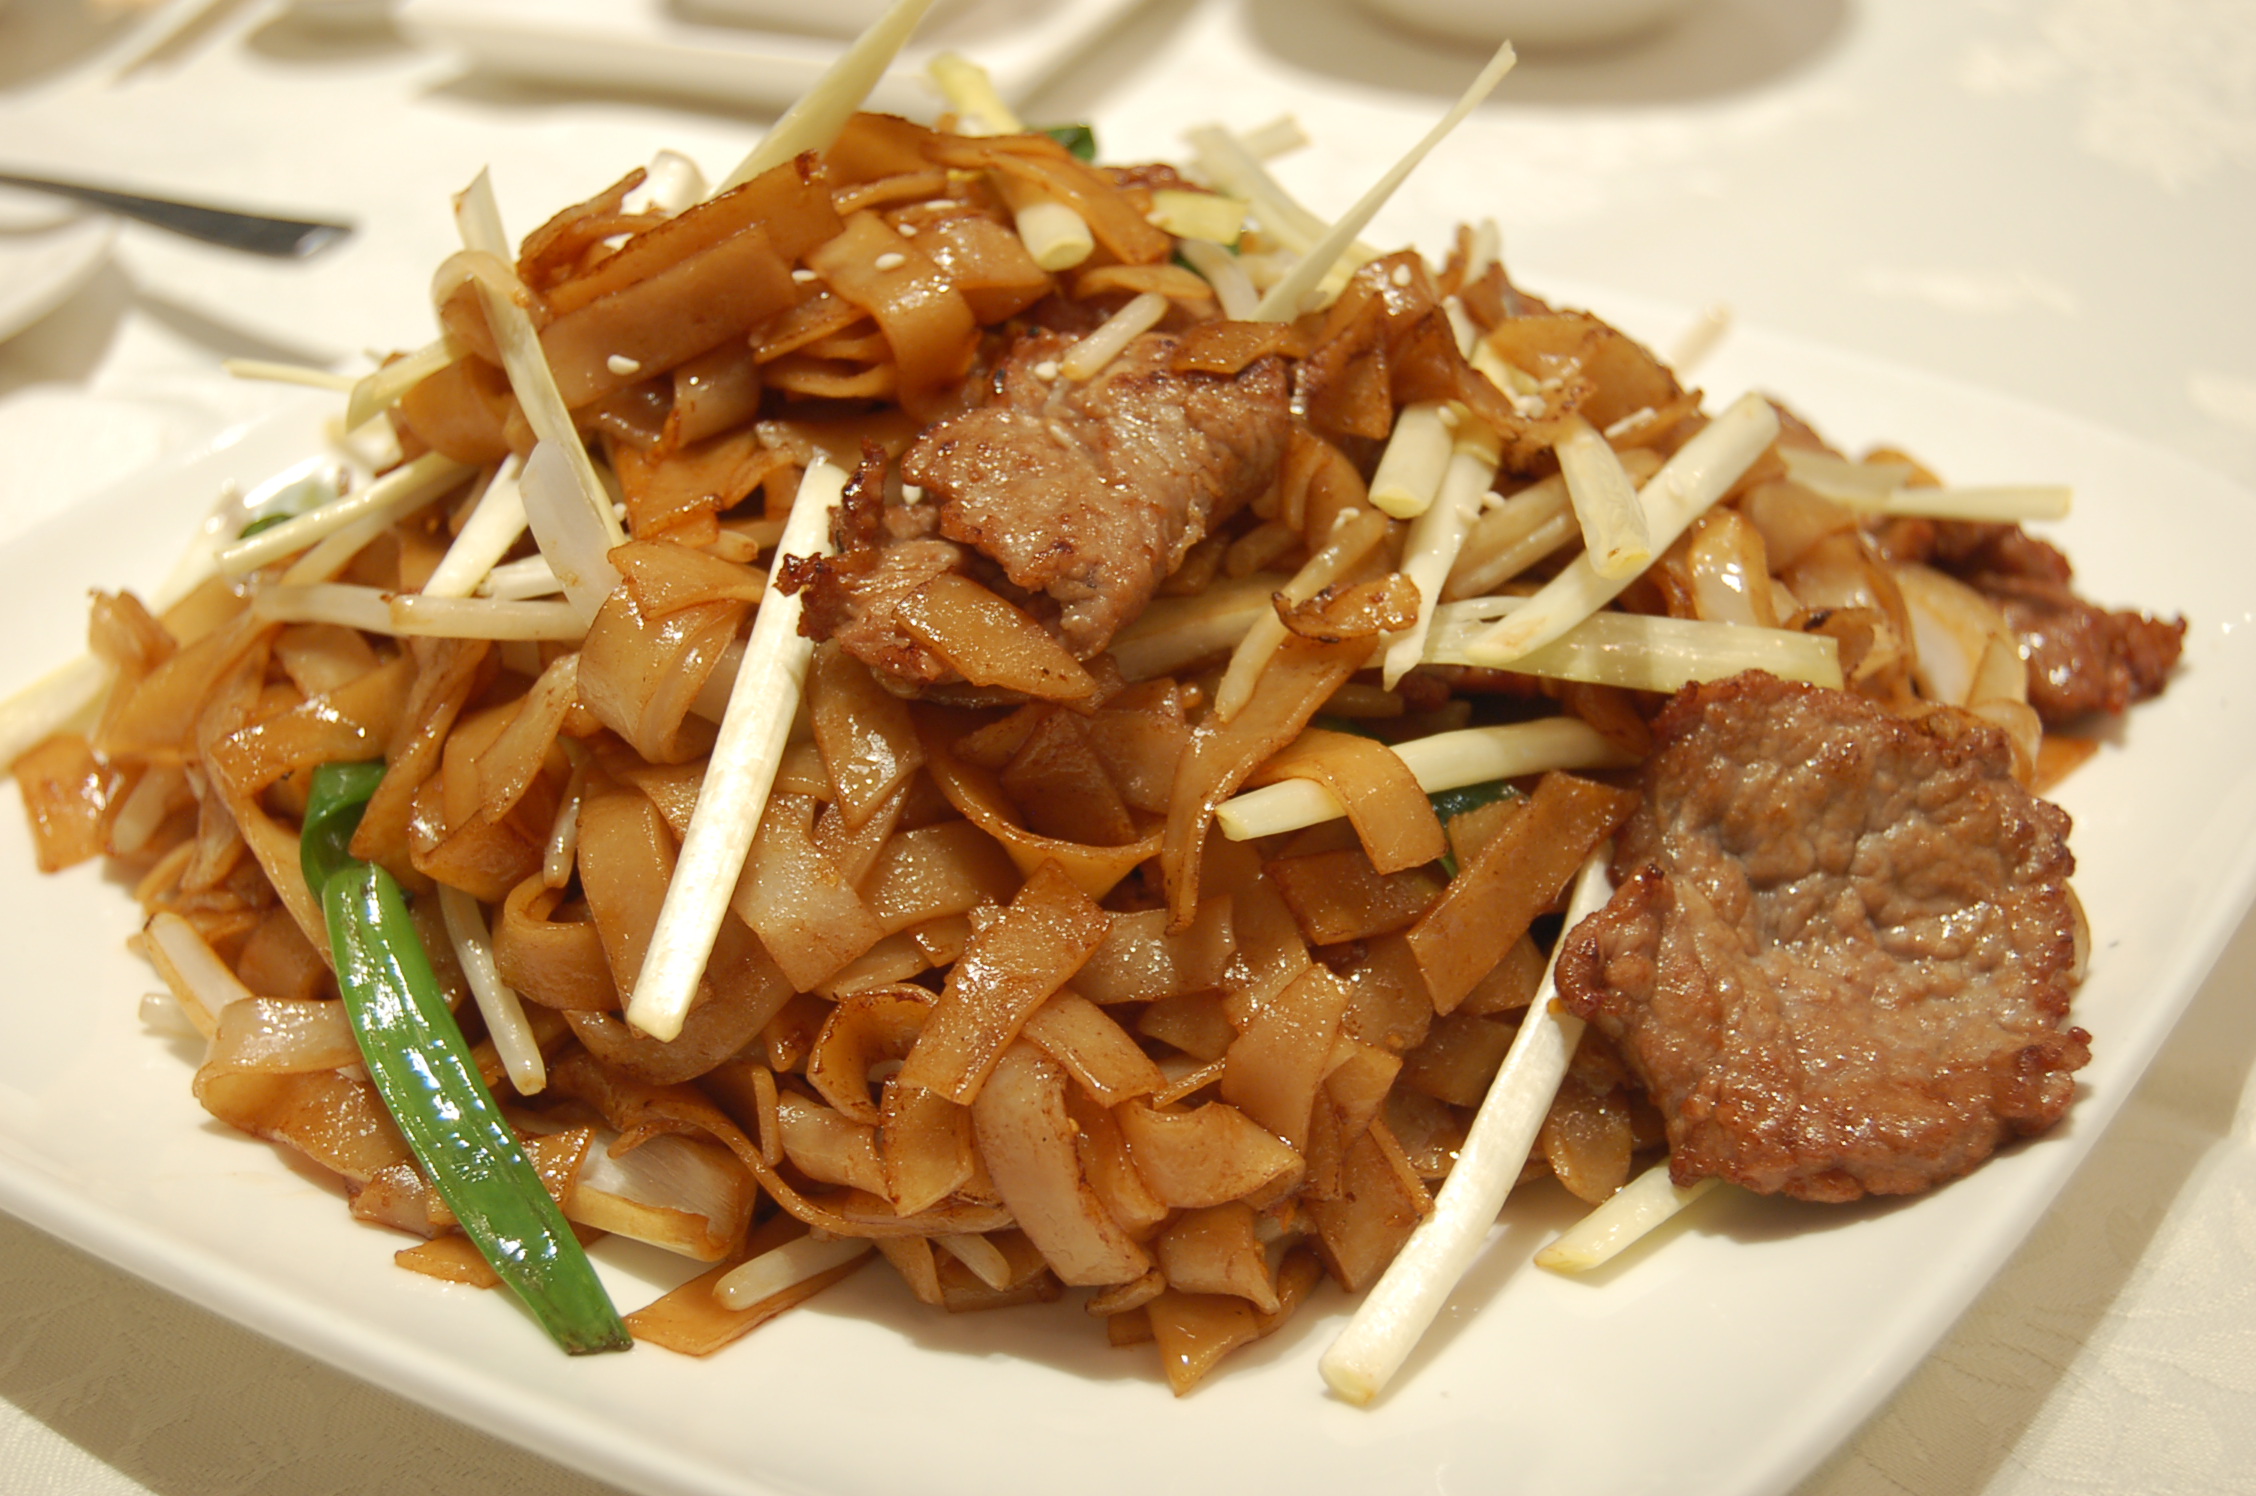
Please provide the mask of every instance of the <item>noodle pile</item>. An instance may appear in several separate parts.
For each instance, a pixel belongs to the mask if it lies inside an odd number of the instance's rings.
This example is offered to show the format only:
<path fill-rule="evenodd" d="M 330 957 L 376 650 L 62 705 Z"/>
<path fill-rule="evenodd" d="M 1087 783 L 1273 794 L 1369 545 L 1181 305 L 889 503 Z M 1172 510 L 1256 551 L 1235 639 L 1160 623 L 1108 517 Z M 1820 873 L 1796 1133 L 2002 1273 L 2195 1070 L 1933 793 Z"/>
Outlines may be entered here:
<path fill-rule="evenodd" d="M 1248 229 L 1230 251 L 1155 226 L 1209 190 L 1164 166 L 1101 169 L 1045 133 L 975 136 L 862 113 L 834 143 L 678 212 L 637 202 L 639 171 L 527 235 L 513 265 L 467 250 L 434 283 L 445 340 L 387 414 L 403 460 L 428 479 L 391 514 L 206 583 L 158 613 L 127 592 L 96 595 L 89 638 L 113 681 L 94 718 L 17 763 L 45 869 L 103 856 L 136 868 L 146 953 L 209 1048 L 194 1090 L 211 1114 L 333 1170 L 358 1217 L 412 1234 L 401 1265 L 456 1281 L 493 1281 L 425 1180 L 358 1064 L 295 843 L 314 766 L 380 758 L 387 769 L 350 849 L 398 877 L 488 1080 L 571 1221 L 670 1247 L 711 1269 L 628 1319 L 638 1338 L 702 1355 L 879 1256 L 918 1300 L 959 1313 L 1080 1294 L 1115 1344 L 1155 1342 L 1176 1390 L 1287 1317 L 1325 1276 L 1352 1292 L 1373 1283 L 1420 1221 L 1540 982 L 1562 892 L 1636 802 L 1623 777 L 1672 683 L 1723 671 L 1723 633 L 1695 633 L 1670 666 L 1482 661 L 1479 638 L 1576 565 L 1592 525 L 1560 470 L 1576 443 L 1628 497 L 1712 424 L 1696 392 L 1608 324 L 1525 296 L 1465 230 L 1438 267 L 1414 252 L 1358 255 L 1327 305 L 1289 321 L 1246 321 L 1240 291 L 1276 278 L 1276 236 Z M 972 405 L 1017 336 L 1060 332 L 1101 372 L 1130 314 L 1172 341 L 1172 368 L 1230 377 L 1267 358 L 1290 368 L 1293 427 L 1273 482 L 1188 552 L 1109 648 L 1079 657 L 1059 642 L 1052 609 L 992 573 L 945 573 L 903 605 L 910 630 L 950 665 L 951 682 L 912 695 L 832 639 L 821 642 L 749 856 L 679 1036 L 661 1043 L 623 1018 L 698 798 L 719 710 L 805 472 L 825 461 L 852 473 L 846 503 L 890 522 L 918 508 L 893 465 L 920 429 Z M 1736 625 L 1897 711 L 1971 710 L 2011 733 L 2024 780 L 2072 751 L 2041 731 L 1998 609 L 1942 573 L 1890 560 L 1836 470 L 1859 469 L 1765 406 L 1766 433 L 1678 537 L 1657 537 L 1595 626 Z M 615 506 L 587 571 L 504 516 L 535 434 L 488 307 L 493 291 L 521 309 Z M 1598 1203 L 1661 1144 L 1660 1120 L 1600 1039 L 1584 1037 L 1526 1168 Z M 1388 746 L 1519 721 L 1560 724 L 1554 759 L 1439 796 Z M 1421 428 L 1475 475 L 1460 498 L 1373 496 L 1391 442 Z M 1013 225 L 1027 196 L 1067 205 L 1090 231 L 1086 258 L 1046 270 Z M 1324 787 L 1315 819 L 1223 836 L 1235 796 L 1304 780 Z"/>

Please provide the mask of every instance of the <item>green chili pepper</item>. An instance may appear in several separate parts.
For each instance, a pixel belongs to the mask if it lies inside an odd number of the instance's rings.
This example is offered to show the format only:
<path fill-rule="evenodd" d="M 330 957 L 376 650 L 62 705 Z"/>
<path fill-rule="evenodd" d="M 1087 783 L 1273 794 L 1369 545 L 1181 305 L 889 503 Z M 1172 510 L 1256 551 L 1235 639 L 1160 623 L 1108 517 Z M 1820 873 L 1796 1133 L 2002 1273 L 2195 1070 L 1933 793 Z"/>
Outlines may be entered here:
<path fill-rule="evenodd" d="M 1456 816 L 1508 798 L 1517 797 L 1520 793 L 1509 781 L 1500 779 L 1429 793 L 1428 798 L 1443 826 Z M 1454 852 L 1446 852 L 1441 860 L 1446 876 L 1453 879 L 1460 870 Z"/>
<path fill-rule="evenodd" d="M 1086 124 L 1069 124 L 1047 127 L 1043 132 L 1063 144 L 1074 157 L 1084 162 L 1094 161 L 1096 153 L 1096 142 L 1092 127 Z"/>
<path fill-rule="evenodd" d="M 301 838 L 301 864 L 323 907 L 340 988 L 367 1071 L 428 1177 L 497 1275 L 515 1291 L 558 1344 L 572 1354 L 628 1349 L 632 1340 L 595 1272 L 488 1090 L 438 985 L 398 884 L 383 868 L 350 857 L 349 840 L 384 769 L 378 764 L 326 764 L 315 771 Z"/>

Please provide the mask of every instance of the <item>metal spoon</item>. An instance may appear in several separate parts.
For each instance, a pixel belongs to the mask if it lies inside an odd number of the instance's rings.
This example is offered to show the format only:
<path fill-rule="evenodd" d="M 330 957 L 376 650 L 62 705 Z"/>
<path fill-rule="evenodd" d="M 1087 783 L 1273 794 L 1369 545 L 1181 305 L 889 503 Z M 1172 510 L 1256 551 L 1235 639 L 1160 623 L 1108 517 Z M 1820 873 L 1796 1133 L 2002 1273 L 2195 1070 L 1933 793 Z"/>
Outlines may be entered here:
<path fill-rule="evenodd" d="M 306 258 L 351 234 L 351 224 L 286 219 L 141 195 L 79 183 L 0 173 L 0 186 L 19 188 L 67 198 L 215 245 L 278 258 Z"/>

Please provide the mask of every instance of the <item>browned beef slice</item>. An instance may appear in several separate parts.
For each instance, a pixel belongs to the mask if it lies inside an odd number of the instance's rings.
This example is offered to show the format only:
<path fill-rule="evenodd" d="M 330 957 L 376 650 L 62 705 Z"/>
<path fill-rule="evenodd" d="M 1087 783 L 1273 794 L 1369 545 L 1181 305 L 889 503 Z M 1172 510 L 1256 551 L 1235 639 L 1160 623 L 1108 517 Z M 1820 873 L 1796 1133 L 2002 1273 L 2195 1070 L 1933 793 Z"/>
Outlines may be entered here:
<path fill-rule="evenodd" d="M 1281 361 L 1265 357 L 1233 378 L 1169 370 L 1172 337 L 1144 334 L 1097 376 L 1076 384 L 1053 370 L 1072 342 L 1056 334 L 1036 334 L 1015 348 L 999 374 L 999 394 L 994 401 L 936 424 L 921 435 L 903 459 L 902 477 L 942 500 L 941 532 L 996 559 L 1012 583 L 1030 593 L 1047 593 L 1062 606 L 1059 635 L 1076 657 L 1090 658 L 1145 607 L 1158 583 L 1176 568 L 1189 548 L 1272 481 L 1285 449 L 1290 421 L 1287 384 Z"/>
<path fill-rule="evenodd" d="M 2130 610 L 2107 610 L 2082 599 L 2064 584 L 2037 578 L 1976 574 L 1970 583 L 1996 600 L 2020 643 L 2027 668 L 2029 701 L 2047 727 L 2063 726 L 2090 712 L 2117 713 L 2162 691 L 2181 653 L 2186 626 L 2183 619 L 2164 620 Z"/>
<path fill-rule="evenodd" d="M 2071 567 L 2064 553 L 2014 524 L 1899 519 L 1884 528 L 1878 538 L 1891 559 L 1922 561 L 1956 576 L 1997 602 L 2018 639 L 2028 668 L 2029 701 L 2047 727 L 2061 727 L 2090 712 L 2119 713 L 2132 704 L 2161 693 L 2181 653 L 2186 626 L 2183 619 L 2163 619 L 2131 610 L 2108 610 L 2073 592 Z"/>
<path fill-rule="evenodd" d="M 886 677 L 906 686 L 923 686 L 956 680 L 955 672 L 932 649 L 900 628 L 894 612 L 900 600 L 944 573 L 963 570 L 963 551 L 947 540 L 909 539 L 819 562 L 806 570 L 806 593 L 800 633 L 819 640 L 834 639 L 848 652 Z"/>
<path fill-rule="evenodd" d="M 2090 1037 L 2065 1021 L 2078 943 L 2066 815 L 2010 779 L 2010 750 L 1999 732 L 1953 711 L 1909 722 L 1854 696 L 1751 674 L 1682 692 L 1659 716 L 1640 807 L 1620 836 L 1615 899 L 1566 937 L 1557 978 L 1563 1002 L 1615 1041 L 1665 1116 L 1675 1180 L 1719 1176 L 1754 1190 L 1825 1201 L 1915 1192 L 1968 1171 L 2010 1138 L 2048 1128 L 2065 1110 Z"/>

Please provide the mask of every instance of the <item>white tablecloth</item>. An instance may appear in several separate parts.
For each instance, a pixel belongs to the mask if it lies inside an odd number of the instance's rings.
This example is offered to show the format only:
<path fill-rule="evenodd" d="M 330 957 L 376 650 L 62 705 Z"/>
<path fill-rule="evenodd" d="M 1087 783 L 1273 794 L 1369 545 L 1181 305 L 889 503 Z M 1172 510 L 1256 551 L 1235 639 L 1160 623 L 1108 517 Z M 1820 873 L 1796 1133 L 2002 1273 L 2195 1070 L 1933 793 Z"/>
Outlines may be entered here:
<path fill-rule="evenodd" d="M 1516 274 L 1535 290 L 1557 281 L 1697 307 L 2009 392 L 2135 434 L 2256 485 L 2256 9 L 2238 0 L 1696 0 L 1674 29 L 1603 56 L 1530 59 L 1450 146 L 1460 165 L 1414 181 L 1377 231 L 1499 212 Z M 220 355 L 326 362 L 427 337 L 427 275 L 451 245 L 444 194 L 490 163 L 515 232 L 669 145 L 721 171 L 758 137 L 762 116 L 649 97 L 595 96 L 481 74 L 385 25 L 347 30 L 253 0 L 227 4 L 165 56 L 122 71 L 180 11 L 114 20 L 70 0 L 0 0 L 0 158 L 14 166 L 352 215 L 362 228 L 347 247 L 304 265 L 274 266 L 129 228 L 91 284 L 0 352 L 0 536 L 266 406 L 273 392 L 213 376 Z M 2256 1055 L 2256 932 L 2244 927 L 2137 1095 L 2008 1270 L 1876 1417 L 1802 1488 L 1809 1495 L 2256 1490 L 2256 1126 L 2247 1084 Z M 416 1489 L 441 1495 L 609 1490 L 227 1325 L 23 1225 L 0 1217 L 0 1487 L 73 1496 Z M 1173 154 L 1182 125 L 1212 115 L 1245 126 L 1294 109 L 1323 139 L 1279 172 L 1317 208 L 1336 210 L 1416 136 L 1475 68 L 1472 53 L 1382 32 L 1347 0 L 1157 0 L 1057 77 L 1028 113 L 1096 121 L 1110 158 Z M 1481 200 L 1462 201 L 1470 159 Z"/>

